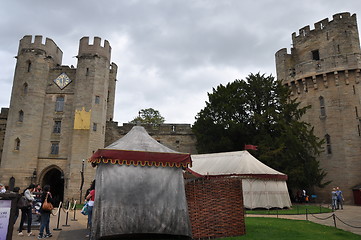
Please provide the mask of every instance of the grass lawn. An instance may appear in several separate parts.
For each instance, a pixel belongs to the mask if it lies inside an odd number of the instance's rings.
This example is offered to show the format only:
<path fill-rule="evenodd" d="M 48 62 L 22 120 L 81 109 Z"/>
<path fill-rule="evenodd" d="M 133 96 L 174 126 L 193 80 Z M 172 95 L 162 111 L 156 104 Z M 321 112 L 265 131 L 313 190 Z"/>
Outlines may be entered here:
<path fill-rule="evenodd" d="M 309 221 L 295 220 L 273 218 L 251 217 L 246 217 L 246 235 L 238 237 L 234 237 L 222 238 L 222 240 L 251 240 L 255 239 L 260 240 L 264 239 L 271 240 L 275 239 L 280 240 L 327 240 L 338 240 L 342 239 L 353 240 L 360 240 L 361 236 L 356 234 L 332 227 L 322 225 L 314 223 Z"/>
<path fill-rule="evenodd" d="M 325 207 L 320 206 L 322 205 L 305 205 L 301 204 L 299 205 L 293 205 L 292 208 L 288 209 L 278 209 L 270 210 L 260 209 L 250 210 L 246 210 L 246 214 L 256 214 L 265 215 L 269 214 L 273 215 L 277 214 L 282 215 L 291 215 L 306 214 L 306 209 L 308 213 L 316 214 L 317 213 L 327 213 L 332 212 L 332 209 Z"/>

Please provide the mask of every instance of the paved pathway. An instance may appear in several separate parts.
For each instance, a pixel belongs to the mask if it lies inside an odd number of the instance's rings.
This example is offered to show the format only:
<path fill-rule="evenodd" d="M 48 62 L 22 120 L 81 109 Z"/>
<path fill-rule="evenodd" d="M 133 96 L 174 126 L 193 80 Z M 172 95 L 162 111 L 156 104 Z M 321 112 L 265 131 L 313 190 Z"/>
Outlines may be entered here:
<path fill-rule="evenodd" d="M 68 221 L 68 226 L 62 226 L 66 224 L 66 214 L 62 211 L 58 226 L 58 216 L 51 216 L 50 224 L 53 235 L 52 240 L 79 240 L 83 239 L 86 240 L 85 236 L 88 234 L 88 230 L 86 229 L 87 223 L 87 217 L 81 214 L 78 210 L 75 217 L 77 221 L 73 221 L 74 217 L 74 212 L 69 212 Z M 336 226 L 341 229 L 355 233 L 361 235 L 361 206 L 350 206 L 348 205 L 344 207 L 344 210 L 338 210 L 334 212 L 338 219 L 336 221 Z M 334 222 L 332 216 L 326 220 L 321 220 L 317 218 L 325 219 L 334 213 L 324 213 L 320 214 L 308 215 L 308 220 L 317 223 L 329 226 L 334 226 Z M 38 228 L 33 230 L 35 236 L 30 237 L 26 236 L 18 236 L 16 230 L 19 224 L 19 220 L 15 223 L 13 235 L 13 240 L 17 240 L 36 239 L 39 232 Z M 279 215 L 278 217 L 281 218 L 301 220 L 306 220 L 306 215 Z M 259 217 L 277 217 L 276 215 L 253 215 L 249 214 L 246 216 Z M 52 230 L 55 228 L 60 228 L 63 230 Z M 351 227 L 347 225 L 358 227 L 358 228 Z M 26 233 L 26 230 L 23 230 L 24 234 Z M 342 223 L 341 221 L 345 222 L 346 224 Z"/>
<path fill-rule="evenodd" d="M 346 205 L 343 210 L 337 210 L 334 212 L 336 219 L 336 226 L 337 228 L 352 232 L 361 235 L 361 206 L 356 206 Z M 323 214 L 308 214 L 308 220 L 316 223 L 334 227 L 334 222 L 333 217 L 329 217 L 334 213 L 322 213 Z M 279 218 L 291 219 L 300 220 L 306 220 L 306 215 L 278 215 L 278 219 Z M 257 215 L 247 214 L 247 216 L 258 217 L 277 217 L 276 215 Z M 325 218 L 329 218 L 325 220 Z M 343 221 L 344 223 L 340 222 Z"/>
<path fill-rule="evenodd" d="M 78 221 L 74 221 L 74 212 L 69 210 L 68 220 L 66 223 L 66 215 L 63 210 L 60 215 L 59 224 L 58 223 L 58 216 L 51 216 L 50 223 L 50 229 L 53 235 L 53 237 L 45 239 L 60 240 L 82 240 L 82 239 L 86 240 L 88 238 L 84 237 L 90 232 L 87 229 L 87 216 L 82 215 L 78 209 L 76 212 L 75 219 Z M 17 229 L 20 223 L 18 219 L 14 226 L 13 236 L 12 240 L 19 240 L 36 239 L 39 233 L 39 229 L 33 229 L 34 236 L 30 237 L 26 235 L 27 230 L 23 230 L 24 236 L 18 236 Z M 63 229 L 61 230 L 53 230 L 55 229 Z M 63 226 L 68 225 L 70 226 Z"/>

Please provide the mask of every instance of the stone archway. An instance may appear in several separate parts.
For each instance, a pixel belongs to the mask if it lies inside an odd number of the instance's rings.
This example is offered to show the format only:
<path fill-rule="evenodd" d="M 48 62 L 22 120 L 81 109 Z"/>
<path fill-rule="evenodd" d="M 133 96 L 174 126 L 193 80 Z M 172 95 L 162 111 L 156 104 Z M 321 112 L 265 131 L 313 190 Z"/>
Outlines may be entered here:
<path fill-rule="evenodd" d="M 42 186 L 49 185 L 51 190 L 50 191 L 55 202 L 55 206 L 56 205 L 63 201 L 64 195 L 64 175 L 62 171 L 56 167 L 52 167 L 47 170 L 46 171 L 43 175 L 41 183 Z"/>

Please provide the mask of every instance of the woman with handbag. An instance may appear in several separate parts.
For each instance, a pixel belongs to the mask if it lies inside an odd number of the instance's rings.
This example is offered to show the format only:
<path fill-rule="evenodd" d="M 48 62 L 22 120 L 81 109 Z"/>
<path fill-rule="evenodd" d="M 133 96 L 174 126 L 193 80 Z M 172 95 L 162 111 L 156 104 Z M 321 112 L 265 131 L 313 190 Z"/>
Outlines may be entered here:
<path fill-rule="evenodd" d="M 88 226 L 91 233 L 92 221 L 92 215 L 94 203 L 95 197 L 95 181 L 94 179 L 91 185 L 89 194 L 86 197 L 88 208 Z M 90 237 L 90 234 L 85 236 L 88 237 L 86 238 Z"/>
<path fill-rule="evenodd" d="M 32 202 L 35 200 L 32 194 L 32 193 L 34 190 L 35 186 L 34 184 L 30 184 L 28 188 L 24 190 L 24 198 L 26 202 L 20 208 L 22 213 L 20 224 L 18 231 L 19 231 L 18 235 L 21 236 L 25 235 L 22 232 L 24 223 L 27 218 L 27 234 L 28 236 L 32 236 L 35 235 L 31 232 L 32 216 Z"/>
<path fill-rule="evenodd" d="M 50 192 L 50 186 L 46 184 L 43 188 L 43 191 L 41 199 L 41 204 L 42 204 L 40 209 L 41 217 L 40 231 L 39 232 L 38 239 L 40 239 L 52 237 L 49 226 L 50 222 L 50 217 L 51 211 L 53 207 L 54 202 L 52 198 L 52 196 Z M 46 232 L 45 236 L 44 234 L 44 228 Z"/>

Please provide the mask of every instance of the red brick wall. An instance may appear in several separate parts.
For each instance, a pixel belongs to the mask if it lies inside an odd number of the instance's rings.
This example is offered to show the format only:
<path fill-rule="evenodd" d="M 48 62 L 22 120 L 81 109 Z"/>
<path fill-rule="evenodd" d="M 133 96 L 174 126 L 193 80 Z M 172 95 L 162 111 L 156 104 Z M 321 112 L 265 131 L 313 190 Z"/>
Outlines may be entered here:
<path fill-rule="evenodd" d="M 185 187 L 188 205 L 193 237 L 195 239 L 227 237 L 244 235 L 245 231 L 244 210 L 241 179 L 237 178 L 202 178 L 186 183 Z"/>

